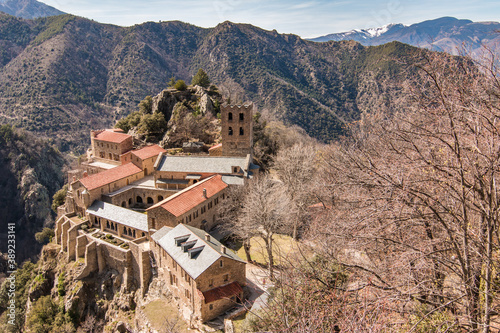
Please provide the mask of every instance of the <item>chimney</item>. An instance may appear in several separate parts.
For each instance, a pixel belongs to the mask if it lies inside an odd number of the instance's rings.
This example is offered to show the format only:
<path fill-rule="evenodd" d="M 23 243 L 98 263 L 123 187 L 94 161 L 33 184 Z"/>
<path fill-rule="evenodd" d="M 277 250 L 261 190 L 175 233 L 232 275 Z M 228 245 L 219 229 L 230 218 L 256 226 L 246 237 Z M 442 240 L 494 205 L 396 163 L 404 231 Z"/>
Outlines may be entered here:
<path fill-rule="evenodd" d="M 203 196 L 206 200 L 207 198 L 207 192 L 205 188 L 203 190 Z"/>
<path fill-rule="evenodd" d="M 221 246 L 221 252 L 224 254 L 226 254 L 226 247 L 222 245 Z"/>
<path fill-rule="evenodd" d="M 207 234 L 205 234 L 205 240 L 208 242 L 210 242 L 210 236 L 207 232 Z"/>

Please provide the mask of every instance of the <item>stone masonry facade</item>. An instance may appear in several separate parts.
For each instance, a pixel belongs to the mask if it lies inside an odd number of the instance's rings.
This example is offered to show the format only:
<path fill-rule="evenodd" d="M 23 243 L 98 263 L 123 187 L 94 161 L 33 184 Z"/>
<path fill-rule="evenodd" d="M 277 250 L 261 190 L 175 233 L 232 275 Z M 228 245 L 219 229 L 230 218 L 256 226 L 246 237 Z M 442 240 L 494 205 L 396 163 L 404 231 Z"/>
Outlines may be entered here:
<path fill-rule="evenodd" d="M 79 280 L 111 268 L 118 271 L 125 290 L 139 289 L 145 295 L 153 275 L 164 279 L 186 319 L 204 322 L 218 316 L 243 301 L 243 288 L 246 284 L 245 262 L 209 235 L 209 231 L 218 224 L 217 206 L 226 199 L 228 187 L 243 183 L 253 175 L 250 171 L 252 147 L 252 104 L 240 106 L 223 106 L 221 110 L 222 136 L 223 142 L 213 149 L 211 156 L 217 160 L 201 160 L 210 164 L 211 170 L 181 173 L 176 169 L 169 170 L 168 166 L 158 171 L 156 167 L 161 158 L 165 158 L 166 151 L 160 147 L 153 145 L 133 149 L 133 137 L 117 130 L 91 131 L 91 144 L 85 169 L 72 171 L 68 174 L 70 183 L 65 205 L 58 208 L 58 218 L 56 222 L 55 241 L 72 261 L 83 257 L 85 262 L 78 275 Z M 192 157 L 186 156 L 186 163 L 191 164 Z M 234 157 L 240 158 L 236 167 Z M 182 164 L 182 159 L 171 163 Z M 232 178 L 229 182 L 223 178 Z"/>

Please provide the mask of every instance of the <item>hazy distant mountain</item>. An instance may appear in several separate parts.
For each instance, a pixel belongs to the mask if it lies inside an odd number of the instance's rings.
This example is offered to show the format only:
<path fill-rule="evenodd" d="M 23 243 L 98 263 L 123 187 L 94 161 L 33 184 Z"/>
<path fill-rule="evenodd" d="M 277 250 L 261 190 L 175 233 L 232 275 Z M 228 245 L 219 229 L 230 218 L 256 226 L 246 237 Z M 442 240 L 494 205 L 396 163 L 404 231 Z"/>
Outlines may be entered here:
<path fill-rule="evenodd" d="M 60 11 L 55 8 L 42 3 L 35 0 L 0 0 L 0 11 L 18 17 L 29 19 L 59 15 L 64 14 L 64 12 Z"/>
<path fill-rule="evenodd" d="M 311 39 L 312 41 L 323 42 L 332 40 L 336 41 L 347 40 L 354 40 L 366 46 L 381 45 L 393 41 L 397 41 L 438 51 L 443 51 L 453 54 L 458 54 L 462 46 L 476 55 L 480 52 L 483 45 L 498 50 L 500 43 L 500 22 L 474 22 L 470 20 L 464 20 L 451 17 L 444 17 L 438 19 L 425 21 L 408 26 L 401 24 L 390 24 L 379 28 L 367 29 L 357 29 L 346 32 L 333 34 Z"/>

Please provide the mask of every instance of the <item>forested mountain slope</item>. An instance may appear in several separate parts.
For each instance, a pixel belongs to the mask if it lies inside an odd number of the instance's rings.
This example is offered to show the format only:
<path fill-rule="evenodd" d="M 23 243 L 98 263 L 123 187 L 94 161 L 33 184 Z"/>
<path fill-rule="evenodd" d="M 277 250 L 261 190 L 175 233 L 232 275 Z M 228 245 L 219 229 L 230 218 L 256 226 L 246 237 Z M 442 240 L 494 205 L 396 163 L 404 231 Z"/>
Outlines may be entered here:
<path fill-rule="evenodd" d="M 64 15 L 33 20 L 25 20 L 6 15 L 0 15 L 0 120 L 54 139 L 61 151 L 78 148 L 80 152 L 86 148 L 89 129 L 111 126 L 115 120 L 135 110 L 139 101 L 162 90 L 172 76 L 189 81 L 200 67 L 204 68 L 221 91 L 235 103 L 251 99 L 260 109 L 268 108 L 287 123 L 299 125 L 314 137 L 327 141 L 342 133 L 345 124 L 358 119 L 361 112 L 380 107 L 392 109 L 398 106 L 386 102 L 398 95 L 401 82 L 409 75 L 406 65 L 419 50 L 400 43 L 393 43 L 377 47 L 365 47 L 353 42 L 338 42 L 316 43 L 304 40 L 294 35 L 285 35 L 248 25 L 225 22 L 214 28 L 206 29 L 180 22 L 146 23 L 127 28 L 103 24 L 70 15 Z"/>

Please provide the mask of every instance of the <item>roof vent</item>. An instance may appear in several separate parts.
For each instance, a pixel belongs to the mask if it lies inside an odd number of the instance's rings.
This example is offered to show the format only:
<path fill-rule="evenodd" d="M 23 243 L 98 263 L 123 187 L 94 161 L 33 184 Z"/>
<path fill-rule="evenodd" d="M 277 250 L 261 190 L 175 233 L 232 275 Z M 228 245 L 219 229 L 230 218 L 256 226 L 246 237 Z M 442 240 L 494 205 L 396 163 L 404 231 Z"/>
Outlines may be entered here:
<path fill-rule="evenodd" d="M 225 246 L 221 245 L 221 251 L 223 254 L 227 254 L 226 253 L 227 248 Z"/>
<path fill-rule="evenodd" d="M 197 247 L 196 248 L 192 248 L 188 250 L 188 254 L 190 259 L 196 258 L 197 255 L 203 250 L 204 246 L 205 245 Z"/>
<path fill-rule="evenodd" d="M 186 252 L 190 249 L 196 244 L 196 240 L 192 240 L 194 241 L 185 242 L 181 244 L 181 249 L 184 251 L 182 252 Z"/>
<path fill-rule="evenodd" d="M 207 198 L 207 191 L 204 187 L 203 189 L 203 196 L 206 200 Z"/>
<path fill-rule="evenodd" d="M 181 244 L 185 242 L 189 239 L 190 235 L 185 235 L 183 236 L 175 237 L 174 239 L 176 246 L 180 246 Z"/>
<path fill-rule="evenodd" d="M 208 242 L 210 242 L 210 236 L 207 232 L 207 234 L 205 234 L 205 240 Z"/>

